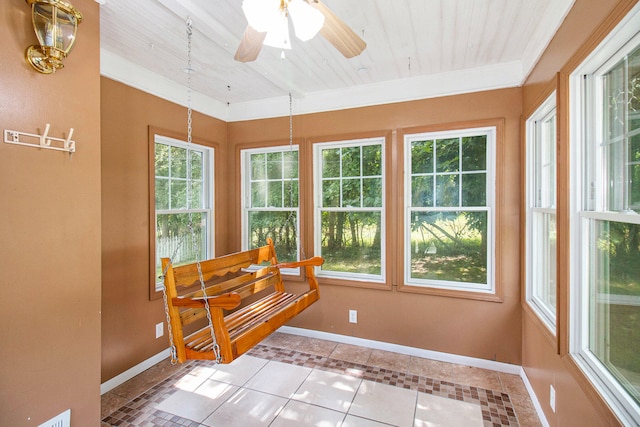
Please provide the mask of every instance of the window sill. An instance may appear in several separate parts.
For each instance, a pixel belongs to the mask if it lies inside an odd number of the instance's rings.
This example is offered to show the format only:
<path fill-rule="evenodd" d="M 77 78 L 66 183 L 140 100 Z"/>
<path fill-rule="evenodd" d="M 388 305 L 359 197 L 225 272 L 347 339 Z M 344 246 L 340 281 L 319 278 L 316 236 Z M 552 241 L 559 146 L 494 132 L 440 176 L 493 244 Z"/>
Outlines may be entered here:
<path fill-rule="evenodd" d="M 504 302 L 501 293 L 495 292 L 477 292 L 452 289 L 447 289 L 403 284 L 398 286 L 398 291 L 401 292 L 440 296 L 454 298 L 470 299 L 474 300 L 499 303 Z"/>
<path fill-rule="evenodd" d="M 319 285 L 332 285 L 353 287 L 360 288 L 383 290 L 390 291 L 392 288 L 390 282 L 377 282 L 362 280 L 352 280 L 340 278 L 330 277 L 317 277 Z"/>
<path fill-rule="evenodd" d="M 592 404 L 597 413 L 602 417 L 606 425 L 624 425 L 605 398 L 593 383 L 578 360 L 576 355 L 570 353 L 561 357 L 564 366 L 585 394 L 587 398 Z"/>

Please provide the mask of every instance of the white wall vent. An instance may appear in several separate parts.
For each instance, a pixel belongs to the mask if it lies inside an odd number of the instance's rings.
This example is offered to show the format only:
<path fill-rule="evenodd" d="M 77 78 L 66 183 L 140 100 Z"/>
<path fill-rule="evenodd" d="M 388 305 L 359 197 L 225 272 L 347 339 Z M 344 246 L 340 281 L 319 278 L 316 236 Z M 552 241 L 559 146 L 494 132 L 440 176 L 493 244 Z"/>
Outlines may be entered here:
<path fill-rule="evenodd" d="M 41 424 L 39 427 L 70 427 L 70 415 L 71 411 L 69 409 L 55 417 Z"/>

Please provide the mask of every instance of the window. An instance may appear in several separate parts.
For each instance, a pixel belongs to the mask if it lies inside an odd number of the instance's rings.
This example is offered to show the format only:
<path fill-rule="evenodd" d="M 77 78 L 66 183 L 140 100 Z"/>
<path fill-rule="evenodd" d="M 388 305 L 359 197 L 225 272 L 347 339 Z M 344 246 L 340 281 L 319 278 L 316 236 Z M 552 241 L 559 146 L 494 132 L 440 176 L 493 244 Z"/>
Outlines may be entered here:
<path fill-rule="evenodd" d="M 556 174 L 556 117 L 554 92 L 527 121 L 527 221 L 526 298 L 529 305 L 555 336 L 556 330 Z"/>
<path fill-rule="evenodd" d="M 493 209 L 494 199 L 493 156 L 496 132 L 495 127 L 405 135 L 405 217 L 404 221 L 405 237 L 405 283 L 411 285 L 481 292 L 493 292 Z"/>
<path fill-rule="evenodd" d="M 298 168 L 298 146 L 284 146 L 256 149 L 241 150 L 242 161 L 243 215 L 242 222 L 243 250 L 265 245 L 268 237 L 273 239 L 279 261 L 288 262 L 298 260 L 299 246 L 299 191 Z"/>
<path fill-rule="evenodd" d="M 572 152 L 576 153 L 572 167 L 572 177 L 576 184 L 572 190 L 572 266 L 571 337 L 570 348 L 577 361 L 626 426 L 636 425 L 640 417 L 640 250 L 640 36 L 637 23 L 640 18 L 640 5 L 636 7 L 572 75 L 570 84 L 572 112 Z"/>
<path fill-rule="evenodd" d="M 325 258 L 325 262 L 317 276 L 334 277 L 346 279 L 382 282 L 385 277 L 385 268 L 382 248 L 385 248 L 384 177 L 384 137 L 350 141 L 319 143 L 314 145 L 315 185 L 315 252 Z"/>
<path fill-rule="evenodd" d="M 156 291 L 162 290 L 163 284 L 160 257 L 170 257 L 175 266 L 213 257 L 213 234 L 212 230 L 213 218 L 212 204 L 213 196 L 213 148 L 183 142 L 162 136 L 156 135 L 154 140 L 155 200 L 155 265 Z"/>

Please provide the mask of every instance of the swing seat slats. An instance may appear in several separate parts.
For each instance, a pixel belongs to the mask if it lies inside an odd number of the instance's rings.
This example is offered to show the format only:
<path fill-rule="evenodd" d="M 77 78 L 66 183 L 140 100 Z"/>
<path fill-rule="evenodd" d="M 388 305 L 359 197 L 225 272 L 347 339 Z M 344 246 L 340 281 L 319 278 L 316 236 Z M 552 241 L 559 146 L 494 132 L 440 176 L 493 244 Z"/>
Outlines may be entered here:
<path fill-rule="evenodd" d="M 201 285 L 200 273 L 196 263 L 179 266 L 173 266 L 168 258 L 162 258 L 168 311 L 178 362 L 195 359 L 206 360 L 216 360 L 216 354 L 204 302 L 208 301 L 211 320 L 222 363 L 229 363 L 250 349 L 319 299 L 318 285 L 313 269 L 325 261 L 320 257 L 314 257 L 304 261 L 278 264 L 273 243 L 269 238 L 265 246 L 200 262 L 204 291 Z M 280 272 L 281 268 L 304 268 L 309 288 L 301 294 L 287 292 Z M 190 325 L 187 329 L 190 333 L 185 332 L 184 327 Z"/>

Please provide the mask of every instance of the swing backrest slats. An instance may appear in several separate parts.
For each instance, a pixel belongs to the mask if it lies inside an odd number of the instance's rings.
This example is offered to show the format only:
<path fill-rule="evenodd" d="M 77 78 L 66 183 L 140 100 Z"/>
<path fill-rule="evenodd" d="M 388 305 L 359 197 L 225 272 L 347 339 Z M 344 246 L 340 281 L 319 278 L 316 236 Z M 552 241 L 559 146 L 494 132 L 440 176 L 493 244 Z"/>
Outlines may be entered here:
<path fill-rule="evenodd" d="M 200 262 L 203 278 L 206 283 L 212 280 L 243 269 L 269 261 L 275 258 L 275 253 L 269 245 L 250 250 L 227 255 L 212 259 Z M 200 278 L 196 262 L 185 265 L 174 267 L 176 278 L 175 287 L 188 287 L 200 284 Z"/>
<path fill-rule="evenodd" d="M 236 277 L 217 283 L 207 286 L 207 293 L 211 295 L 215 295 L 226 292 L 238 291 L 245 286 L 252 285 L 270 278 L 279 279 L 279 270 L 268 267 L 255 271 L 250 271 Z M 204 296 L 202 290 L 198 289 L 198 290 L 184 295 L 185 298 L 195 298 Z M 241 295 L 242 298 L 247 295 Z"/>

